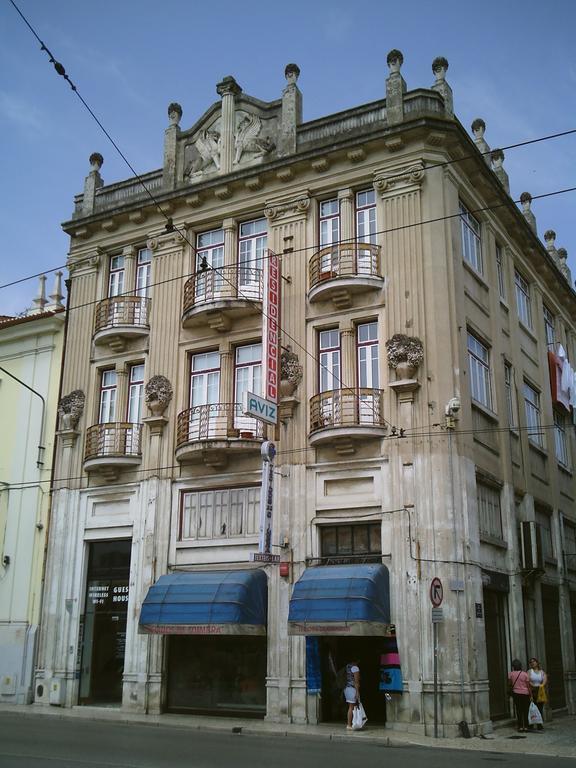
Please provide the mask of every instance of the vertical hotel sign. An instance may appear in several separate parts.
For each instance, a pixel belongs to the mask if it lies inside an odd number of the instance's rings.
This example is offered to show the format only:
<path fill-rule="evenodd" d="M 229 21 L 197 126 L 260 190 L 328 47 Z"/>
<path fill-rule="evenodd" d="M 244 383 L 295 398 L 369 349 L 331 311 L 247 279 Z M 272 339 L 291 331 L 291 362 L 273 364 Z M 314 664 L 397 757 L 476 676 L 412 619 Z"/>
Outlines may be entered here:
<path fill-rule="evenodd" d="M 280 347 L 279 331 L 280 315 L 280 257 L 268 249 L 264 265 L 263 284 L 264 297 L 263 316 L 264 373 L 264 398 L 274 403 L 278 402 Z"/>

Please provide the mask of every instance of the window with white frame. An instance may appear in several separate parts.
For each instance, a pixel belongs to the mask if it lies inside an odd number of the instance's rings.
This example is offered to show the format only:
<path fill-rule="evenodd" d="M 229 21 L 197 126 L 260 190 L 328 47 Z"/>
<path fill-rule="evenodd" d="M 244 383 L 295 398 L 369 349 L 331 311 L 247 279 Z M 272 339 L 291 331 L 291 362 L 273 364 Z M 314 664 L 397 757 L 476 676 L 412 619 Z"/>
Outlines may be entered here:
<path fill-rule="evenodd" d="M 506 299 L 506 290 L 504 269 L 503 256 L 503 249 L 497 242 L 496 247 L 496 259 L 497 275 L 499 294 L 500 298 L 504 300 Z"/>
<path fill-rule="evenodd" d="M 357 345 L 358 385 L 361 390 L 358 394 L 358 401 L 359 419 L 361 423 L 374 423 L 379 417 L 380 405 L 379 382 L 379 360 L 378 323 L 374 321 L 357 325 Z M 372 392 L 365 390 L 377 390 Z"/>
<path fill-rule="evenodd" d="M 505 361 L 504 366 L 504 377 L 505 391 L 506 405 L 508 420 L 508 424 L 510 428 L 515 428 L 516 424 L 516 420 L 515 416 L 516 412 L 515 403 L 515 397 L 513 383 L 513 373 L 511 364 Z"/>
<path fill-rule="evenodd" d="M 553 537 L 552 518 L 552 513 L 543 507 L 535 506 L 535 515 L 536 521 L 540 527 L 542 543 L 542 552 L 545 559 L 555 559 L 555 553 Z"/>
<path fill-rule="evenodd" d="M 127 420 L 130 423 L 139 424 L 142 417 L 142 410 L 144 387 L 144 364 L 136 364 L 130 366 L 129 373 L 129 386 L 128 397 Z"/>
<path fill-rule="evenodd" d="M 248 432 L 257 433 L 258 421 L 251 417 L 243 415 L 243 404 L 244 393 L 250 392 L 261 396 L 262 384 L 262 343 L 257 343 L 237 347 L 235 357 L 235 396 L 236 410 L 234 424 L 237 429 Z"/>
<path fill-rule="evenodd" d="M 569 521 L 563 516 L 563 529 L 564 539 L 563 550 L 566 568 L 572 570 L 576 570 L 576 525 Z"/>
<path fill-rule="evenodd" d="M 340 239 L 340 203 L 338 199 L 332 199 L 320 202 L 319 209 L 319 244 L 320 250 L 327 250 L 321 257 L 320 272 L 324 275 L 328 273 L 337 271 L 339 261 L 337 247 L 334 250 L 327 248 L 332 245 L 338 246 Z"/>
<path fill-rule="evenodd" d="M 116 421 L 117 376 L 116 369 L 110 369 L 101 371 L 100 384 L 99 415 L 99 424 L 111 423 Z"/>
<path fill-rule="evenodd" d="M 261 293 L 263 262 L 267 247 L 267 221 L 265 217 L 254 220 L 240 223 L 239 233 L 238 256 L 238 276 L 239 290 L 243 296 L 249 296 L 260 299 Z"/>
<path fill-rule="evenodd" d="M 125 260 L 122 254 L 110 256 L 109 267 L 108 297 L 114 297 L 124 293 L 125 271 Z"/>
<path fill-rule="evenodd" d="M 149 293 L 151 270 L 151 251 L 147 248 L 142 248 L 138 250 L 137 258 L 136 279 L 136 295 L 143 298 L 147 297 Z"/>
<path fill-rule="evenodd" d="M 181 493 L 181 511 L 179 540 L 227 539 L 258 535 L 259 528 L 259 516 L 260 486 L 238 488 L 201 490 Z"/>
<path fill-rule="evenodd" d="M 321 331 L 319 334 L 319 393 L 340 389 L 341 385 L 341 360 L 340 337 L 340 331 L 336 329 Z"/>
<path fill-rule="evenodd" d="M 355 197 L 356 205 L 356 238 L 358 243 L 376 245 L 376 234 L 377 230 L 376 215 L 376 202 L 375 189 L 357 192 Z M 374 274 L 375 270 L 375 266 L 372 252 L 368 249 L 361 249 L 359 248 L 357 252 L 357 260 L 356 269 L 358 274 Z"/>
<path fill-rule="evenodd" d="M 224 282 L 222 271 L 224 264 L 224 229 L 217 229 L 197 234 L 196 240 L 196 265 L 195 292 L 197 301 L 217 299 L 223 291 Z"/>
<path fill-rule="evenodd" d="M 480 235 L 481 231 L 479 222 L 468 210 L 461 201 L 459 207 L 461 227 L 462 252 L 464 260 L 474 268 L 479 274 L 483 274 L 483 267 L 481 247 L 481 239 Z"/>
<path fill-rule="evenodd" d="M 545 338 L 548 351 L 554 351 L 555 341 L 555 316 L 547 306 L 543 304 L 543 310 L 545 333 Z"/>
<path fill-rule="evenodd" d="M 467 337 L 469 371 L 471 392 L 472 399 L 486 407 L 492 409 L 491 383 L 489 349 L 475 336 L 469 331 Z"/>
<path fill-rule="evenodd" d="M 540 393 L 526 381 L 524 383 L 524 394 L 525 412 L 528 438 L 531 442 L 539 447 L 544 447 L 543 435 L 541 427 Z"/>
<path fill-rule="evenodd" d="M 554 427 L 555 455 L 558 463 L 565 467 L 569 467 L 569 459 L 567 438 L 566 431 L 566 420 L 564 415 L 555 410 L 554 413 Z"/>
<path fill-rule="evenodd" d="M 528 328 L 532 329 L 532 319 L 530 293 L 530 286 L 523 276 L 515 269 L 515 288 L 517 309 L 519 320 Z"/>
<path fill-rule="evenodd" d="M 479 527 L 480 534 L 486 536 L 493 538 L 502 539 L 503 537 L 501 506 L 500 498 L 501 494 L 500 488 L 492 484 L 490 484 L 477 477 L 476 481 Z"/>

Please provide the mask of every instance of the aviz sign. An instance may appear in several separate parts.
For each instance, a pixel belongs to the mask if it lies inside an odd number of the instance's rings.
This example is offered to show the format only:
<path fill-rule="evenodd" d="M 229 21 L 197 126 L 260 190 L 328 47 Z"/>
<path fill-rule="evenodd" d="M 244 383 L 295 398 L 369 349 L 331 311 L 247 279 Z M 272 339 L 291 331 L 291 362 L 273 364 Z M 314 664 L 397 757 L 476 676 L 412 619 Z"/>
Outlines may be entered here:
<path fill-rule="evenodd" d="M 264 279 L 263 334 L 264 356 L 264 399 L 277 404 L 278 400 L 280 346 L 279 337 L 280 307 L 280 259 L 276 254 L 269 250 L 264 263 Z"/>

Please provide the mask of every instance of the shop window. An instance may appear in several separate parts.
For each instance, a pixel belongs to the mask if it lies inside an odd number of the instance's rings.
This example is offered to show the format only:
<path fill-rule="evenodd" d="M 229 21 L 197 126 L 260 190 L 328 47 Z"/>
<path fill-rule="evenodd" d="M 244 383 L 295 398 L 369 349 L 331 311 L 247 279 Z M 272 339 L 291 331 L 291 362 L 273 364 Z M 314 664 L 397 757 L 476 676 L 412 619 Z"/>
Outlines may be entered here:
<path fill-rule="evenodd" d="M 260 486 L 252 487 L 185 492 L 182 495 L 179 540 L 228 539 L 257 535 L 259 530 L 259 518 Z"/>
<path fill-rule="evenodd" d="M 360 563 L 381 562 L 382 553 L 381 536 L 381 526 L 378 522 L 369 524 L 351 524 L 320 527 L 320 548 L 321 556 L 319 564 L 328 565 L 351 563 Z"/>
<path fill-rule="evenodd" d="M 489 349 L 475 336 L 468 331 L 467 340 L 469 372 L 470 379 L 471 395 L 473 400 L 487 408 L 492 409 L 491 380 Z"/>
<path fill-rule="evenodd" d="M 523 276 L 515 269 L 515 286 L 518 317 L 522 324 L 531 330 L 532 326 L 531 304 L 530 291 L 530 286 Z"/>
<path fill-rule="evenodd" d="M 566 468 L 569 466 L 569 462 L 568 445 L 566 431 L 566 421 L 565 416 L 557 411 L 554 411 L 554 429 L 555 451 L 556 458 L 559 464 Z"/>
<path fill-rule="evenodd" d="M 502 300 L 506 300 L 506 285 L 505 281 L 503 249 L 499 244 L 496 244 L 496 262 L 498 286 L 499 292 L 499 296 Z"/>
<path fill-rule="evenodd" d="M 544 446 L 544 442 L 541 424 L 540 393 L 528 383 L 524 381 L 524 394 L 525 412 L 528 437 L 531 443 L 541 448 Z"/>
<path fill-rule="evenodd" d="M 576 525 L 563 518 L 564 547 L 563 551 L 565 563 L 565 568 L 572 571 L 576 571 Z"/>
<path fill-rule="evenodd" d="M 540 525 L 542 544 L 542 552 L 545 560 L 555 560 L 555 554 L 552 524 L 552 516 L 550 512 L 544 508 L 540 507 L 536 507 L 535 512 L 536 522 Z"/>
<path fill-rule="evenodd" d="M 502 540 L 503 536 L 501 507 L 500 496 L 500 488 L 491 484 L 489 484 L 477 478 L 476 484 L 477 488 L 477 496 L 479 527 L 480 535 L 495 539 Z"/>
<path fill-rule="evenodd" d="M 478 274 L 483 274 L 483 267 L 481 247 L 480 228 L 480 223 L 468 210 L 461 201 L 459 207 L 461 226 L 461 231 L 462 253 L 464 259 Z"/>

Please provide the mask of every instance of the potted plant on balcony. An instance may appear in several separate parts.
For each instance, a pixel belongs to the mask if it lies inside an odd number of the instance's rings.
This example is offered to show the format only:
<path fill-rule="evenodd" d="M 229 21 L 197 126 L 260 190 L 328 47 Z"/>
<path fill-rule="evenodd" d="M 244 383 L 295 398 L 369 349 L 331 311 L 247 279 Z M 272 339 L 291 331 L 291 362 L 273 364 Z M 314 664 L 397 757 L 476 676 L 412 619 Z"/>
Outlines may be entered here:
<path fill-rule="evenodd" d="M 81 390 L 74 390 L 67 395 L 62 397 L 58 407 L 58 411 L 61 421 L 61 426 L 63 430 L 74 430 L 83 412 L 85 403 L 85 393 Z"/>
<path fill-rule="evenodd" d="M 410 337 L 405 334 L 394 334 L 386 343 L 389 366 L 396 370 L 396 378 L 400 380 L 411 379 L 415 376 L 417 370 L 423 361 L 423 345 L 421 340 L 416 337 Z"/>
<path fill-rule="evenodd" d="M 173 394 L 172 386 L 169 380 L 163 375 L 155 375 L 150 378 L 145 387 L 145 400 L 150 410 L 154 416 L 162 416 L 171 401 Z"/>

